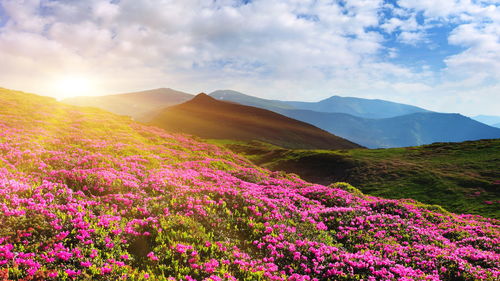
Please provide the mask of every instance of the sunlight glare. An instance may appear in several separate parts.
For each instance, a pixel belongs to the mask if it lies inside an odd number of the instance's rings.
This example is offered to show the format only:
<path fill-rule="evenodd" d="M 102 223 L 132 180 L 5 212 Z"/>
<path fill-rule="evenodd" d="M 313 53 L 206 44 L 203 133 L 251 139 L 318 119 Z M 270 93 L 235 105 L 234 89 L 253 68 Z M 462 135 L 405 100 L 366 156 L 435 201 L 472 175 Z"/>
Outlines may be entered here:
<path fill-rule="evenodd" d="M 58 99 L 63 99 L 78 96 L 82 96 L 89 95 L 92 91 L 92 83 L 90 79 L 86 77 L 82 76 L 65 76 L 55 80 L 55 89 Z"/>

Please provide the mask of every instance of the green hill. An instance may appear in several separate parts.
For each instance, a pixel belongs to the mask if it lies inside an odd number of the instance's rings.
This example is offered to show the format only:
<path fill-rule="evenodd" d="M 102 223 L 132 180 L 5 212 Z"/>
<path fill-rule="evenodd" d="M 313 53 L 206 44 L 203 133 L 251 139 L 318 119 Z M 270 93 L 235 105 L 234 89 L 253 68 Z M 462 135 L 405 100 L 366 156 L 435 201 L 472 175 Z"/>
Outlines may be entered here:
<path fill-rule="evenodd" d="M 245 156 L 257 164 L 273 170 L 282 170 L 300 175 L 303 179 L 313 182 L 323 184 L 339 181 L 348 182 L 367 194 L 391 198 L 411 198 L 429 204 L 438 204 L 453 212 L 478 214 L 496 218 L 500 217 L 499 205 L 500 201 L 500 139 L 494 139 L 457 143 L 437 143 L 430 145 L 415 147 L 369 150 L 359 149 L 345 151 L 331 151 L 321 150 L 311 151 L 286 149 L 258 142 L 242 143 L 228 141 L 222 144 L 234 151 Z"/>

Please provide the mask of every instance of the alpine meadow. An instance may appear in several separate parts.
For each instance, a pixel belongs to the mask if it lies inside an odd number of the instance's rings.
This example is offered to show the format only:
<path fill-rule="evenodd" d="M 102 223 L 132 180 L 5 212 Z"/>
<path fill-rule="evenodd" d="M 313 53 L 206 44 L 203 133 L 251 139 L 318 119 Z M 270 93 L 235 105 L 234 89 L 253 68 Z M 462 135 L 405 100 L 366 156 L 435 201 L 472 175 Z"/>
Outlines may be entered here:
<path fill-rule="evenodd" d="M 143 0 L 0 0 L 0 281 L 88 281 L 93 280 L 184 281 L 499 281 L 500 275 L 500 1 L 496 0 Z"/>

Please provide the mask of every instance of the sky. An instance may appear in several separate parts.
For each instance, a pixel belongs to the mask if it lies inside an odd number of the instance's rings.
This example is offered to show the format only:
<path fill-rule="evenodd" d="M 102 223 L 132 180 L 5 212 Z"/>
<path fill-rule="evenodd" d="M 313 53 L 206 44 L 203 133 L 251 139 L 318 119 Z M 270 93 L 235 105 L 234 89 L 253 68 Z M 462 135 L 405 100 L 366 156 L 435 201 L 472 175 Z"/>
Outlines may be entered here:
<path fill-rule="evenodd" d="M 500 115 L 500 0 L 271 0 L 87 0 L 0 0 L 0 87 L 14 89 L 62 98 L 77 95 L 101 95 L 166 87 L 190 93 L 209 92 L 219 89 L 231 89 L 259 97 L 286 100 L 317 101 L 333 95 L 383 99 L 415 105 L 441 112 L 456 112 L 471 116 L 479 114 Z"/>

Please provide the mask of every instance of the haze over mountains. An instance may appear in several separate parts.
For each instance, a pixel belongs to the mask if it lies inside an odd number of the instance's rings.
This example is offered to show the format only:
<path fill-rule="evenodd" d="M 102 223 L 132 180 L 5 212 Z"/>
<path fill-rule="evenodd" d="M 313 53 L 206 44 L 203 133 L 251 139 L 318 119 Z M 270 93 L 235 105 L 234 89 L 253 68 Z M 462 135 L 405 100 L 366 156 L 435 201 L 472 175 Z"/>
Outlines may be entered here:
<path fill-rule="evenodd" d="M 216 90 L 209 95 L 222 100 L 228 100 L 240 103 L 273 110 L 278 108 L 283 109 L 294 109 L 309 110 L 318 112 L 337 113 L 346 113 L 357 117 L 374 118 L 387 118 L 420 112 L 428 112 L 430 111 L 414 106 L 376 99 L 368 99 L 349 97 L 333 96 L 323 100 L 316 102 L 286 101 L 268 100 L 249 96 L 233 90 Z"/>
<path fill-rule="evenodd" d="M 482 123 L 495 127 L 500 128 L 500 116 L 482 115 L 472 116 L 471 118 Z"/>
<path fill-rule="evenodd" d="M 321 112 L 338 113 L 345 113 L 360 117 L 369 118 L 387 118 L 399 116 L 407 114 L 422 112 L 430 112 L 426 110 L 415 106 L 398 103 L 376 99 L 367 99 L 350 97 L 332 96 L 332 97 L 316 102 L 308 102 L 290 101 L 285 103 L 289 104 L 298 109 L 309 110 Z"/>
<path fill-rule="evenodd" d="M 150 123 L 169 131 L 186 133 L 212 139 L 255 140 L 259 140 L 290 148 L 317 149 L 345 149 L 360 148 L 359 145 L 338 137 L 304 122 L 298 121 L 264 109 L 217 100 L 205 94 L 199 94 L 190 101 L 161 110 L 152 116 Z"/>
<path fill-rule="evenodd" d="M 179 104 L 191 99 L 195 96 L 193 95 L 168 88 L 160 88 L 156 89 L 136 92 L 101 96 L 85 96 L 69 98 L 62 101 L 68 104 L 80 106 L 88 106 L 101 108 L 117 114 L 130 116 L 138 120 L 143 119 L 145 115 L 147 115 L 156 110 L 169 106 Z"/>
<path fill-rule="evenodd" d="M 278 113 L 287 117 L 311 124 L 332 134 L 369 148 L 381 148 L 415 146 L 437 142 L 458 142 L 472 140 L 500 138 L 500 129 L 482 123 L 459 114 L 440 113 L 409 105 L 380 100 L 373 100 L 357 98 L 333 96 L 318 102 L 306 102 L 271 100 L 259 98 L 230 90 L 218 90 L 210 94 L 213 98 L 268 110 Z M 179 104 L 192 99 L 193 95 L 165 88 L 154 90 L 124 94 L 96 97 L 81 97 L 65 100 L 65 102 L 75 105 L 96 106 L 119 114 L 131 116 L 140 121 L 149 121 L 167 107 Z M 198 116 L 184 121 L 203 119 L 202 115 L 207 114 L 206 109 L 196 106 L 197 113 L 192 107 L 189 112 Z M 216 118 L 219 123 L 223 119 L 222 115 Z M 185 110 L 182 118 L 187 118 Z M 192 126 L 185 122 L 184 126 Z M 236 126 L 234 130 L 242 130 Z M 209 137 L 206 132 L 202 136 Z"/>
<path fill-rule="evenodd" d="M 356 98 L 344 98 L 335 96 L 315 103 L 293 102 L 286 102 L 257 98 L 235 91 L 225 90 L 212 92 L 210 95 L 216 98 L 264 108 L 277 112 L 286 116 L 312 124 L 320 128 L 364 146 L 371 148 L 379 148 L 415 146 L 437 142 L 459 142 L 469 140 L 500 138 L 500 130 L 486 125 L 459 114 L 438 113 L 412 106 L 377 100 L 368 100 Z M 333 113 L 336 107 L 335 100 L 346 105 L 342 109 L 342 113 Z M 304 108 L 313 108 L 329 112 L 322 112 L 310 110 Z M 369 116 L 371 118 L 363 118 L 355 115 Z M 390 118 L 379 118 L 385 116 L 394 116 Z"/>

